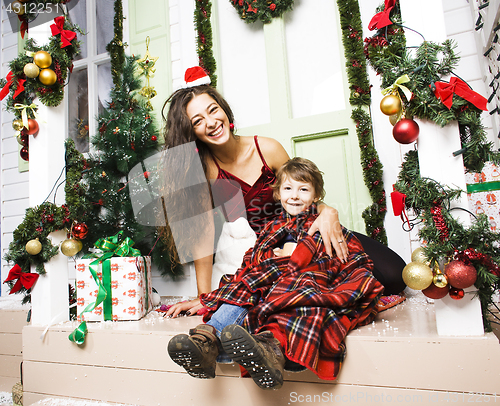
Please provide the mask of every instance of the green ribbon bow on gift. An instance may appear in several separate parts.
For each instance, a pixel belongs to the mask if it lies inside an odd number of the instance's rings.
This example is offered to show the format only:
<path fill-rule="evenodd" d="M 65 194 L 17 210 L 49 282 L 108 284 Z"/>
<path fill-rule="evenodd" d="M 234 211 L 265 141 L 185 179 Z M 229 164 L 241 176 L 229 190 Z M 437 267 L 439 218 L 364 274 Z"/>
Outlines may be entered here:
<path fill-rule="evenodd" d="M 22 120 L 23 124 L 23 126 L 29 130 L 29 126 L 27 114 L 27 108 L 31 109 L 33 116 L 34 116 L 36 120 L 38 117 L 36 113 L 36 109 L 39 107 L 37 105 L 33 103 L 30 105 L 25 105 L 20 103 L 16 103 L 15 105 L 14 103 L 14 108 L 18 110 L 22 110 L 21 113 Z"/>
<path fill-rule="evenodd" d="M 102 255 L 92 254 L 87 254 L 82 258 L 97 258 L 89 264 L 89 268 L 94 280 L 98 287 L 98 291 L 95 302 L 89 304 L 80 314 L 93 311 L 99 304 L 103 303 L 104 320 L 112 320 L 111 272 L 111 265 L 109 259 L 114 256 L 129 257 L 136 257 L 141 256 L 140 251 L 132 247 L 134 241 L 127 236 L 122 242 L 123 231 L 119 231 L 115 236 L 100 239 L 93 245 L 104 253 Z M 69 335 L 69 340 L 78 344 L 83 344 L 88 331 L 85 320 Z M 98 269 L 100 264 L 102 264 L 102 283 L 98 276 Z M 149 300 L 146 296 L 146 304 Z"/>
<path fill-rule="evenodd" d="M 412 92 L 405 86 L 402 84 L 410 81 L 410 77 L 406 74 L 401 76 L 389 87 L 385 88 L 382 92 L 383 96 L 394 92 L 399 88 L 404 94 L 408 102 L 409 102 L 412 96 Z"/>

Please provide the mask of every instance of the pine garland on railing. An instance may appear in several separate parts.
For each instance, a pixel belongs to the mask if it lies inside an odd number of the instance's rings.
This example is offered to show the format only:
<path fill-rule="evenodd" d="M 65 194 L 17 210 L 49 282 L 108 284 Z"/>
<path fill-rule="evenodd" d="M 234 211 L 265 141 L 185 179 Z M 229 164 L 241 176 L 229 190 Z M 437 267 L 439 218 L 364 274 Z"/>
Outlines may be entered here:
<path fill-rule="evenodd" d="M 215 73 L 216 69 L 216 62 L 213 53 L 212 31 L 211 20 L 210 22 L 212 4 L 210 0 L 196 0 L 194 16 L 195 26 L 197 33 L 197 51 L 199 59 L 199 64 L 208 74 L 211 80 L 211 85 L 215 88 L 217 84 L 217 77 Z"/>

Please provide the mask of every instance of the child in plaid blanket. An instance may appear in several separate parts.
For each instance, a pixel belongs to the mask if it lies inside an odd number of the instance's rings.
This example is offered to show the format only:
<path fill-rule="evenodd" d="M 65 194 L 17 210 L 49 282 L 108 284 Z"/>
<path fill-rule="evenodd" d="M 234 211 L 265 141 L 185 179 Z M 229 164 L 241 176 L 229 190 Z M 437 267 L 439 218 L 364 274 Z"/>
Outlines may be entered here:
<path fill-rule="evenodd" d="M 221 356 L 229 356 L 247 371 L 260 388 L 277 389 L 282 387 L 285 362 L 310 369 L 322 379 L 335 380 L 345 355 L 345 338 L 348 332 L 358 326 L 371 322 L 375 318 L 377 301 L 384 288 L 372 275 L 373 263 L 363 250 L 359 240 L 347 229 L 343 230 L 344 239 L 338 242 L 348 246 L 349 256 L 345 263 L 327 255 L 320 234 L 308 235 L 307 231 L 317 216 L 315 203 L 324 197 L 323 176 L 314 163 L 302 158 L 292 158 L 278 171 L 274 191 L 284 209 L 281 216 L 268 223 L 257 239 L 254 247 L 245 254 L 242 265 L 236 274 L 222 277 L 218 290 L 199 296 L 207 311 L 204 317 L 205 324 L 200 325 L 190 331 L 190 335 L 182 334 L 172 338 L 167 348 L 172 359 L 187 370 L 190 375 L 201 378 L 215 378 L 216 359 L 221 360 Z"/>

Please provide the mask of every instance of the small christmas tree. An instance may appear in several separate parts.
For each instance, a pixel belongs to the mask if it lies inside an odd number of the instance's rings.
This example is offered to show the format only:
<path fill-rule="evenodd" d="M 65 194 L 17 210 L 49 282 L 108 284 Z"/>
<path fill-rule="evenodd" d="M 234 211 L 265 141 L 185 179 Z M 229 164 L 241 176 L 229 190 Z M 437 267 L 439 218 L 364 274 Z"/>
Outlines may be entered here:
<path fill-rule="evenodd" d="M 139 188 L 130 186 L 139 182 L 147 186 L 157 174 L 146 170 L 146 159 L 159 152 L 157 137 L 158 132 L 154 118 L 146 100 L 140 96 L 141 80 L 136 74 L 138 57 L 125 56 L 122 38 L 122 22 L 121 1 L 117 0 L 115 4 L 115 35 L 107 48 L 111 55 L 111 62 L 114 87 L 111 91 L 111 100 L 105 110 L 98 119 L 98 131 L 91 141 L 92 147 L 83 180 L 86 185 L 85 199 L 87 208 L 85 221 L 89 230 L 84 246 L 88 250 L 98 239 L 112 236 L 123 230 L 124 237 L 130 237 L 134 242 L 134 247 L 139 249 L 143 255 L 150 255 L 154 247 L 153 260 L 158 266 L 163 274 L 173 275 L 182 273 L 181 268 L 172 263 L 169 252 L 163 245 L 153 221 L 149 226 L 137 220 L 132 201 L 140 199 L 133 194 L 145 192 Z M 138 172 L 143 179 L 137 179 L 138 175 L 137 168 L 144 168 Z"/>

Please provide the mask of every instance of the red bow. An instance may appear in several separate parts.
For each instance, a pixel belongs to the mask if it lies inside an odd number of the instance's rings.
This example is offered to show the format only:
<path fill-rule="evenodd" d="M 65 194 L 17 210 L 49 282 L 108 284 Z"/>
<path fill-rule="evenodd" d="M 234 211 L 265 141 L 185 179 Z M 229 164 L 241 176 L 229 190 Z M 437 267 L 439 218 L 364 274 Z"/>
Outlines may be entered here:
<path fill-rule="evenodd" d="M 76 37 L 76 33 L 72 31 L 63 29 L 65 20 L 64 16 L 59 16 L 54 19 L 55 24 L 53 24 L 50 26 L 53 37 L 54 36 L 61 33 L 61 48 L 71 45 L 71 41 Z"/>
<path fill-rule="evenodd" d="M 395 5 L 395 0 L 385 0 L 385 6 L 384 11 L 377 13 L 371 20 L 368 26 L 369 30 L 380 29 L 393 24 L 389 17 L 391 12 Z"/>
<path fill-rule="evenodd" d="M 28 32 L 28 23 L 25 17 L 23 16 L 18 16 L 19 19 L 21 23 L 20 30 L 22 39 L 24 39 L 25 33 Z"/>
<path fill-rule="evenodd" d="M 13 99 L 15 99 L 20 93 L 24 91 L 24 87 L 23 85 L 26 80 L 24 79 L 19 79 L 10 71 L 6 78 L 7 79 L 7 83 L 6 84 L 0 92 L 0 100 L 3 100 L 10 90 L 10 87 L 14 81 L 14 79 L 17 79 L 17 86 L 15 93 L 14 91 Z"/>
<path fill-rule="evenodd" d="M 436 89 L 434 93 L 437 98 L 441 100 L 444 105 L 449 109 L 451 108 L 453 101 L 453 95 L 455 94 L 468 101 L 481 110 L 487 110 L 487 99 L 475 92 L 463 81 L 457 77 L 451 77 L 450 83 L 442 82 L 435 82 Z"/>
<path fill-rule="evenodd" d="M 4 283 L 7 282 L 17 280 L 17 281 L 12 288 L 9 294 L 13 294 L 20 290 L 23 285 L 26 289 L 30 289 L 34 285 L 40 275 L 36 273 L 28 273 L 22 272 L 21 267 L 16 263 L 13 268 L 9 272 L 7 279 L 5 279 Z"/>
<path fill-rule="evenodd" d="M 400 216 L 404 223 L 405 221 L 402 215 L 406 218 L 406 222 L 410 223 L 409 222 L 408 218 L 404 209 L 405 209 L 405 203 L 406 195 L 403 193 L 397 191 L 393 184 L 393 192 L 391 192 L 391 200 L 393 208 L 393 212 L 395 216 Z"/>

